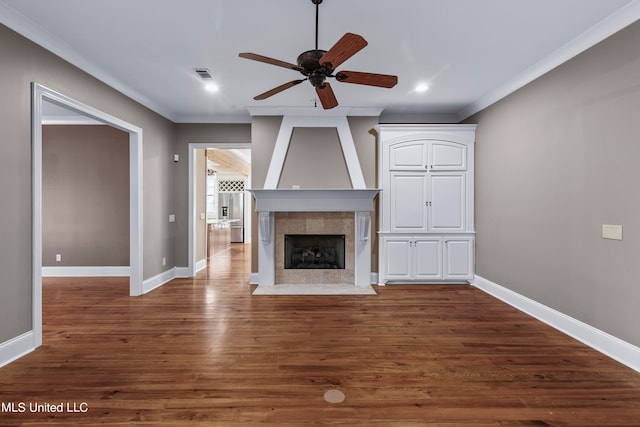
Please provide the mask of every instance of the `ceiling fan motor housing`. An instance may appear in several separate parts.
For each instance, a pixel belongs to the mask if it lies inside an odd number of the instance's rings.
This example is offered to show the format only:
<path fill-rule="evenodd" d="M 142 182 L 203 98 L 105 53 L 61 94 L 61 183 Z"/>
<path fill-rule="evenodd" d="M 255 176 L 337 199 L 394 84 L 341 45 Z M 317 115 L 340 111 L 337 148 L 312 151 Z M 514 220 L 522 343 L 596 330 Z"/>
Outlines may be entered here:
<path fill-rule="evenodd" d="M 333 70 L 321 65 L 319 61 L 324 55 L 326 52 L 325 50 L 313 49 L 304 52 L 297 57 L 297 64 L 304 69 L 300 71 L 303 75 L 307 76 L 311 84 L 315 87 L 322 87 L 327 76 L 330 77 Z"/>

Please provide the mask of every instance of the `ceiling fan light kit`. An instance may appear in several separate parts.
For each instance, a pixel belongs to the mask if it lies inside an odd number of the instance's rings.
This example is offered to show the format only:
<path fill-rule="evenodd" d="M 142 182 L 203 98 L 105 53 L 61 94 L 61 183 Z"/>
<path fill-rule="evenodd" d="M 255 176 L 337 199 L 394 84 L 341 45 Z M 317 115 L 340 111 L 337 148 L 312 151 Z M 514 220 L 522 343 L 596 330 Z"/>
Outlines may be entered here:
<path fill-rule="evenodd" d="M 331 86 L 325 79 L 334 78 L 339 82 L 356 84 L 386 88 L 393 88 L 397 83 L 397 76 L 391 75 L 351 71 L 341 71 L 335 72 L 336 68 L 365 47 L 368 43 L 362 36 L 348 32 L 342 37 L 327 51 L 318 49 L 318 9 L 323 0 L 310 0 L 316 7 L 315 49 L 305 51 L 298 56 L 295 64 L 253 53 L 240 53 L 239 57 L 286 68 L 300 72 L 306 78 L 290 81 L 254 97 L 254 100 L 263 100 L 294 86 L 304 81 L 308 81 L 314 87 L 324 109 L 330 109 L 337 106 L 338 102 Z"/>

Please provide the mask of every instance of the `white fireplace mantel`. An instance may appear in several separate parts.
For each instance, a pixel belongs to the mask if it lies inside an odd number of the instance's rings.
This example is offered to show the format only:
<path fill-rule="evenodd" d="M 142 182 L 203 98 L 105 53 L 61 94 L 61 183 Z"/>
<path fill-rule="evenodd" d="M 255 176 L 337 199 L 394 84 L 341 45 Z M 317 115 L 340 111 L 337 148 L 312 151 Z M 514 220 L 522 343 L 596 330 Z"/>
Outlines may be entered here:
<path fill-rule="evenodd" d="M 373 200 L 380 190 L 376 189 L 307 189 L 303 190 L 275 189 L 249 189 L 255 198 L 255 207 L 259 217 L 258 284 L 262 286 L 271 286 L 275 284 L 274 252 L 275 246 L 273 241 L 275 220 L 274 216 L 276 212 L 354 212 L 355 218 L 355 286 L 369 286 L 371 282 L 371 213 L 374 209 Z"/>
<path fill-rule="evenodd" d="M 341 212 L 374 211 L 373 200 L 380 190 L 375 189 L 255 189 L 250 191 L 254 195 L 256 202 L 256 211 L 261 212 Z"/>

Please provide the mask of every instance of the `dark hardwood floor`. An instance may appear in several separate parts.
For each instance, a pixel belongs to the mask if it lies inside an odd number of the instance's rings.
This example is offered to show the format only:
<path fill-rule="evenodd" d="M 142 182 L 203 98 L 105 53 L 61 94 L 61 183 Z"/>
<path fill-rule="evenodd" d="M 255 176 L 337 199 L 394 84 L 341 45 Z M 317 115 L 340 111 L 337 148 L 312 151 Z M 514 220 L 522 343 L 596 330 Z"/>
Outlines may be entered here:
<path fill-rule="evenodd" d="M 44 288 L 44 346 L 0 370 L 0 425 L 48 425 L 247 426 L 267 424 L 279 426 L 502 426 L 640 426 L 640 374 L 624 366 L 470 286 L 377 286 L 378 296 L 252 296 L 249 275 L 249 246 L 236 245 L 224 256 L 217 258 L 195 279 L 178 279 L 141 297 L 128 297 L 128 284 L 122 279 L 47 279 Z M 64 412 L 31 412 L 30 405 L 63 405 Z M 323 397 L 328 390 L 338 390 L 346 396 L 342 403 L 328 403 Z"/>

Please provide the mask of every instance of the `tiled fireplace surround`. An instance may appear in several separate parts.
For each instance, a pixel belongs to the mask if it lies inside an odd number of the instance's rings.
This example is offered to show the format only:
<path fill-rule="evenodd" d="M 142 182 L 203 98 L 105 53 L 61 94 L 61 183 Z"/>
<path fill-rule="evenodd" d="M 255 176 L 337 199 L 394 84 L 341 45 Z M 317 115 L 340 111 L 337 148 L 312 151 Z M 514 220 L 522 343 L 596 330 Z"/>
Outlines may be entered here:
<path fill-rule="evenodd" d="M 355 234 L 353 213 L 347 212 L 277 212 L 275 216 L 275 284 L 312 284 L 337 283 L 354 284 L 354 248 Z M 285 269 L 284 248 L 285 235 L 289 234 L 304 235 L 344 235 L 345 253 L 345 269 Z"/>

